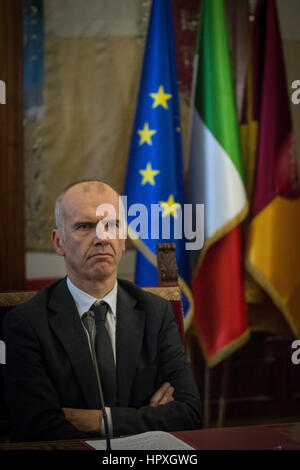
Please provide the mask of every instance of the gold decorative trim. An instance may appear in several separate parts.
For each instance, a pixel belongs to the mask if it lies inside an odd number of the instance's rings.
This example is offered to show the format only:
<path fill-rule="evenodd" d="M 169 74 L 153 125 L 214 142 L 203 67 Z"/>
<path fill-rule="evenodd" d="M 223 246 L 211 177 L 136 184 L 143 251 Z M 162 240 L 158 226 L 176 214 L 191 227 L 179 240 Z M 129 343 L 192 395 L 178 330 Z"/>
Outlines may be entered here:
<path fill-rule="evenodd" d="M 0 293 L 0 307 L 14 307 L 18 305 L 22 304 L 31 299 L 38 292 L 34 291 L 27 291 L 22 292 L 14 292 Z"/>
<path fill-rule="evenodd" d="M 143 253 L 146 258 L 156 267 L 157 267 L 157 258 L 155 254 L 144 244 L 140 238 L 136 238 L 137 234 L 129 227 L 128 228 L 128 235 L 130 239 L 136 248 Z"/>
<path fill-rule="evenodd" d="M 207 354 L 202 341 L 201 336 L 194 322 L 193 321 L 191 328 L 193 333 L 196 336 L 206 363 L 210 368 L 214 367 L 244 345 L 250 338 L 250 330 L 247 328 L 243 334 L 234 340 L 223 348 L 216 354 L 212 357 L 209 357 Z"/>
<path fill-rule="evenodd" d="M 142 287 L 142 289 L 146 291 L 159 296 L 169 301 L 181 301 L 181 291 L 179 286 L 167 286 L 165 287 Z"/>
<path fill-rule="evenodd" d="M 217 230 L 212 236 L 207 238 L 202 249 L 198 260 L 195 266 L 192 271 L 192 277 L 195 277 L 197 272 L 200 267 L 207 252 L 210 247 L 220 239 L 228 233 L 236 226 L 242 222 L 246 217 L 248 213 L 249 209 L 249 204 L 247 201 L 245 205 L 238 214 Z"/>
<path fill-rule="evenodd" d="M 189 304 L 189 308 L 184 317 L 184 332 L 186 333 L 190 326 L 193 319 L 194 307 L 194 301 L 191 290 L 183 278 L 179 276 L 178 279 L 178 283 L 183 293 L 184 293 L 188 300 Z"/>
<path fill-rule="evenodd" d="M 249 259 L 246 259 L 246 267 L 248 271 L 255 280 L 268 294 L 271 298 L 278 309 L 282 312 L 295 337 L 300 337 L 300 331 L 294 322 L 293 318 L 290 311 L 288 307 L 282 298 L 273 285 L 262 273 L 258 268 L 251 263 Z"/>

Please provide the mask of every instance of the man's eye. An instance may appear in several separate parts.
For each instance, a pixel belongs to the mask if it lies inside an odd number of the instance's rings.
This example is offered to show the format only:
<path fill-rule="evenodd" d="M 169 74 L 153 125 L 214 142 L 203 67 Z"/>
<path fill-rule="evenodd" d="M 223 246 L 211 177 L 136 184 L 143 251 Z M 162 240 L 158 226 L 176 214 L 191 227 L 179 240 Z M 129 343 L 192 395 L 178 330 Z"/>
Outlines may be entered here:
<path fill-rule="evenodd" d="M 114 220 L 110 220 L 112 221 L 108 221 L 105 225 L 106 230 L 107 229 L 111 229 L 117 227 L 119 227 L 119 221 Z"/>
<path fill-rule="evenodd" d="M 82 230 L 87 230 L 91 228 L 91 224 L 89 223 L 81 223 L 83 224 L 79 224 L 77 227 L 77 229 Z"/>

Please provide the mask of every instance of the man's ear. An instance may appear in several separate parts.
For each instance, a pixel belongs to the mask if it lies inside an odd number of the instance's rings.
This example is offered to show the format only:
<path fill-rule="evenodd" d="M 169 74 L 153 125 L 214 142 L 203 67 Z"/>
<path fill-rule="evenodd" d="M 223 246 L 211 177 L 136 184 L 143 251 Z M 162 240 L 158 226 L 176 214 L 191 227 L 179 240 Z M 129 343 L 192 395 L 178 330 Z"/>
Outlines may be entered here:
<path fill-rule="evenodd" d="M 62 234 L 60 229 L 53 229 L 52 232 L 52 242 L 55 250 L 58 255 L 62 256 L 66 255 L 65 254 L 63 246 L 64 245 L 63 240 Z"/>

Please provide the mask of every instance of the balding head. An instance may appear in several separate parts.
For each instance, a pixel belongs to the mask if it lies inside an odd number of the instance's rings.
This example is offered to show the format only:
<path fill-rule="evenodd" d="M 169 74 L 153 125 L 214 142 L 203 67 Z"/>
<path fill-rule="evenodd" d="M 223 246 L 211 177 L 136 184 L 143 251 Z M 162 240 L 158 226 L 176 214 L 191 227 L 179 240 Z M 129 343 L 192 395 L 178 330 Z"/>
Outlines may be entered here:
<path fill-rule="evenodd" d="M 116 279 L 118 264 L 125 249 L 124 225 L 124 210 L 118 193 L 109 185 L 97 180 L 83 180 L 67 186 L 57 199 L 55 210 L 57 228 L 53 230 L 52 235 L 53 244 L 57 253 L 64 257 L 68 275 L 74 284 L 86 292 L 91 293 L 101 290 L 104 285 L 112 287 Z"/>
<path fill-rule="evenodd" d="M 61 230 L 65 237 L 64 222 L 64 205 L 63 203 L 65 196 L 72 194 L 76 191 L 77 192 L 88 193 L 95 189 L 99 193 L 103 193 L 106 191 L 114 193 L 117 199 L 119 197 L 118 193 L 110 186 L 102 181 L 98 180 L 87 179 L 77 181 L 70 184 L 65 187 L 58 197 L 55 204 L 55 219 L 56 227 Z"/>

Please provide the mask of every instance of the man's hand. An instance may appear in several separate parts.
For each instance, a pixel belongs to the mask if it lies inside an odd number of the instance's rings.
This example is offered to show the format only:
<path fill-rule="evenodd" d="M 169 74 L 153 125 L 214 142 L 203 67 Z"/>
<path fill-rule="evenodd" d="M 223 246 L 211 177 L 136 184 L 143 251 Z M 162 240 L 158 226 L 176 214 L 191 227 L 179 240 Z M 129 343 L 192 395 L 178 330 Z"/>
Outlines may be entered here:
<path fill-rule="evenodd" d="M 170 382 L 165 382 L 156 392 L 152 397 L 150 401 L 149 406 L 154 407 L 161 405 L 163 405 L 168 403 L 174 401 L 174 397 L 173 396 L 175 388 L 171 386 Z"/>
<path fill-rule="evenodd" d="M 67 420 L 73 424 L 77 429 L 87 433 L 100 434 L 101 432 L 102 412 L 99 410 L 73 409 L 75 408 L 62 408 L 63 411 Z"/>

